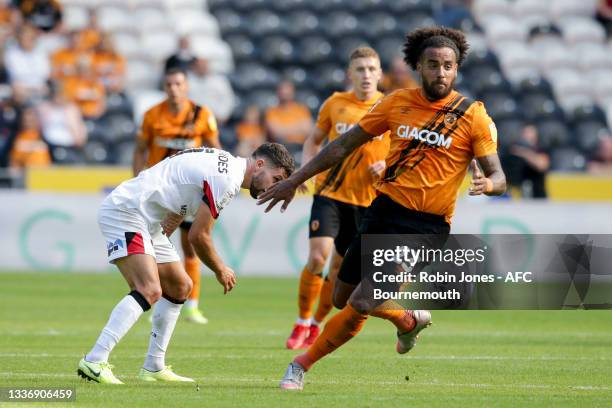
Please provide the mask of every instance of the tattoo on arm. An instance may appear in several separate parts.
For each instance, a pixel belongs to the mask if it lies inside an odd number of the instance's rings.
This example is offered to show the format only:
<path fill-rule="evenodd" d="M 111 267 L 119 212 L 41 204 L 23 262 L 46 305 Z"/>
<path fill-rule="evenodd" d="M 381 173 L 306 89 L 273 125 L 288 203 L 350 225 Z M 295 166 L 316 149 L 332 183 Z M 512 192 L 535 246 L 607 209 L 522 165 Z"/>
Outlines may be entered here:
<path fill-rule="evenodd" d="M 506 190 L 506 179 L 499 158 L 497 154 L 490 155 L 477 158 L 479 164 L 483 171 L 485 177 L 490 179 L 493 184 L 493 189 L 486 195 L 494 196 L 503 194 Z"/>

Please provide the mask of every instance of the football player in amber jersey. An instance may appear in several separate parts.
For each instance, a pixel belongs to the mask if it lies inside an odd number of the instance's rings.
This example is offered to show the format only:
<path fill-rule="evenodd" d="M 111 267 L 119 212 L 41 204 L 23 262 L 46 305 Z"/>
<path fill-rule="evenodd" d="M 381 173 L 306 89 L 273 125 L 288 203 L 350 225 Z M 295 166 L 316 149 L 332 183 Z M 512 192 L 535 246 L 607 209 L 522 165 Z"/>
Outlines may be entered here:
<path fill-rule="evenodd" d="M 342 259 L 357 230 L 362 214 L 376 196 L 373 184 L 383 173 L 385 160 L 389 147 L 389 133 L 382 132 L 381 136 L 375 138 L 361 146 L 330 170 L 317 175 L 309 225 L 309 254 L 307 263 L 301 274 L 298 295 L 299 316 L 285 347 L 291 349 L 308 348 L 319 335 L 319 326 L 332 308 L 332 293 Z M 345 92 L 336 92 L 323 103 L 318 114 L 316 125 L 304 144 L 302 163 L 306 163 L 314 157 L 326 140 L 330 142 L 355 125 L 383 95 L 376 89 L 382 74 L 379 56 L 373 48 L 361 47 L 351 52 L 347 74 L 352 83 L 352 90 Z M 330 253 L 332 258 L 328 275 L 325 279 L 321 276 Z M 320 302 L 313 317 L 311 312 L 318 297 Z"/>
<path fill-rule="evenodd" d="M 141 130 L 138 136 L 134 153 L 133 168 L 136 177 L 145 167 L 149 168 L 166 158 L 181 150 L 204 146 L 209 147 L 220 148 L 217 125 L 216 121 L 211 111 L 206 107 L 198 105 L 188 99 L 188 86 L 186 74 L 181 68 L 171 68 L 164 75 L 164 88 L 168 98 L 145 112 Z M 188 219 L 180 225 L 181 244 L 183 251 L 185 269 L 193 282 L 193 289 L 183 309 L 187 321 L 204 324 L 208 321 L 203 315 L 198 306 L 200 290 L 200 262 L 193 248 L 188 239 L 188 233 L 192 223 Z"/>
<path fill-rule="evenodd" d="M 483 104 L 465 97 L 453 89 L 458 68 L 465 58 L 468 45 L 462 32 L 452 29 L 431 27 L 416 30 L 408 35 L 404 47 L 405 60 L 421 77 L 422 87 L 414 89 L 400 89 L 381 99 L 358 124 L 326 147 L 306 165 L 286 181 L 275 184 L 260 196 L 260 205 L 271 200 L 268 211 L 281 200 L 283 211 L 292 199 L 298 186 L 306 180 L 341 161 L 358 147 L 385 131 L 391 131 L 391 146 L 386 161 L 386 171 L 376 185 L 379 194 L 367 210 L 358 233 L 351 243 L 341 266 L 339 276 L 359 276 L 342 271 L 359 270 L 361 261 L 360 246 L 362 234 L 448 234 L 459 187 L 471 163 L 474 171 L 470 195 L 500 195 L 506 190 L 506 183 L 497 152 L 497 131 Z M 308 350 L 294 359 L 290 364 L 279 386 L 284 389 L 302 389 L 304 373 L 317 361 L 354 337 L 361 329 L 370 314 L 390 320 L 397 327 L 398 339 L 396 348 L 399 353 L 407 353 L 415 344 L 417 334 L 431 323 L 431 313 L 424 310 L 385 310 L 381 316 L 380 303 L 373 300 L 368 290 L 355 280 L 355 288 L 343 309 L 327 322 L 322 333 Z M 483 175 L 473 161 L 475 157 L 483 170 Z"/>

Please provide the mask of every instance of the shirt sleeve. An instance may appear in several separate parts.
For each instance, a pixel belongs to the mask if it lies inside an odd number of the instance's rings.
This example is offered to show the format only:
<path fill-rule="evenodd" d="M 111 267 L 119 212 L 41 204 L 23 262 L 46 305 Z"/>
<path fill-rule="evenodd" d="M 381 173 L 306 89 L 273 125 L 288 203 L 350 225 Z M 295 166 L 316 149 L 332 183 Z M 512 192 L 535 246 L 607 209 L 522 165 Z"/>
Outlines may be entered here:
<path fill-rule="evenodd" d="M 484 106 L 481 102 L 477 102 L 472 121 L 472 147 L 475 157 L 481 157 L 497 153 L 497 130 L 493 121 L 488 115 Z"/>
<path fill-rule="evenodd" d="M 204 145 L 216 147 L 220 145 L 219 142 L 219 134 L 217 122 L 214 116 L 210 110 L 204 107 L 203 107 L 198 120 L 206 122 L 203 124 L 201 137 Z"/>
<path fill-rule="evenodd" d="M 236 189 L 236 184 L 231 175 L 233 170 L 229 167 L 235 165 L 235 159 L 230 156 L 224 156 L 228 158 L 227 167 L 223 166 L 218 167 L 223 173 L 203 177 L 202 184 L 203 193 L 202 197 L 202 201 L 208 206 L 213 217 L 216 219 L 223 208 L 227 206 L 235 196 L 237 188 Z M 227 169 L 224 173 L 223 169 Z M 224 163 L 220 161 L 219 163 Z"/>
<path fill-rule="evenodd" d="M 316 127 L 322 131 L 327 134 L 331 128 L 331 107 L 332 103 L 331 98 L 328 98 L 321 106 L 319 110 L 316 122 Z"/>
<path fill-rule="evenodd" d="M 383 134 L 389 130 L 387 118 L 389 111 L 393 105 L 393 95 L 389 95 L 384 97 L 374 104 L 366 114 L 359 122 L 358 124 L 365 132 L 375 136 Z"/>
<path fill-rule="evenodd" d="M 147 145 L 150 145 L 152 140 L 151 121 L 151 112 L 146 112 L 144 116 L 142 124 L 139 132 L 138 133 L 137 139 L 146 142 Z"/>

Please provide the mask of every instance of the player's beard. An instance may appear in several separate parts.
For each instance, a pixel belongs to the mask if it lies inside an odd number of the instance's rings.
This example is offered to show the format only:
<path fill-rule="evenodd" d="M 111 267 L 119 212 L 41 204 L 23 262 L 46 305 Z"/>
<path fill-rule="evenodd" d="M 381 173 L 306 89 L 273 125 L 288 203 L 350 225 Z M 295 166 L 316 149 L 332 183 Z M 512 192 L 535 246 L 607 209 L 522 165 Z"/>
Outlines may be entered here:
<path fill-rule="evenodd" d="M 252 198 L 257 199 L 258 195 L 262 193 L 264 190 L 260 185 L 258 177 L 254 175 L 251 181 L 251 183 L 249 189 L 250 194 Z"/>
<path fill-rule="evenodd" d="M 438 100 L 443 99 L 451 93 L 454 88 L 456 78 L 452 80 L 448 87 L 446 87 L 441 91 L 436 88 L 435 81 L 429 84 L 423 76 L 422 79 L 422 84 L 423 90 L 428 99 L 433 100 Z"/>

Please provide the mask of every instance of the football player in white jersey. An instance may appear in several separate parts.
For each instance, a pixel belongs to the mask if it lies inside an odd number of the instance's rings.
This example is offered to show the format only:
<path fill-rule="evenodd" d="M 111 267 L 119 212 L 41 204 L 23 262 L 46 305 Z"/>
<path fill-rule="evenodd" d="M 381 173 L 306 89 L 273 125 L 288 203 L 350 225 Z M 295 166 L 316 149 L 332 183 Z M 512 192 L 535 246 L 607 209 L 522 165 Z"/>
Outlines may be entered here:
<path fill-rule="evenodd" d="M 236 278 L 233 270 L 226 265 L 216 252 L 211 236 L 214 223 L 220 212 L 242 188 L 248 189 L 254 199 L 274 183 L 290 176 L 296 167 L 293 158 L 283 145 L 265 142 L 248 158 L 234 157 L 226 151 L 206 147 L 184 150 L 141 172 L 138 176 L 119 185 L 104 201 L 98 213 L 98 224 L 106 241 L 109 261 L 117 266 L 130 287 L 131 292 L 116 305 L 92 349 L 79 363 L 77 372 L 81 377 L 101 383 L 121 384 L 121 380 L 115 377 L 108 362 L 110 352 L 144 312 L 156 303 L 148 352 L 138 378 L 144 381 L 171 381 L 192 382 L 192 379 L 175 374 L 165 363 L 165 353 L 181 309 L 191 290 L 192 283 L 183 266 L 177 253 L 168 238 L 184 216 L 195 216 L 188 238 L 199 257 L 215 274 L 226 294 L 236 285 Z"/>

